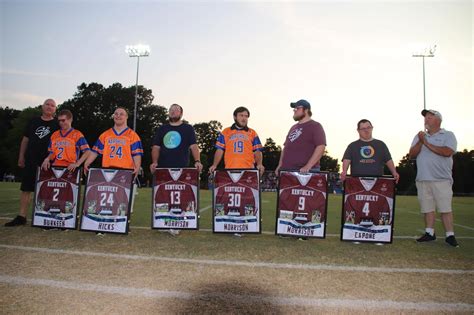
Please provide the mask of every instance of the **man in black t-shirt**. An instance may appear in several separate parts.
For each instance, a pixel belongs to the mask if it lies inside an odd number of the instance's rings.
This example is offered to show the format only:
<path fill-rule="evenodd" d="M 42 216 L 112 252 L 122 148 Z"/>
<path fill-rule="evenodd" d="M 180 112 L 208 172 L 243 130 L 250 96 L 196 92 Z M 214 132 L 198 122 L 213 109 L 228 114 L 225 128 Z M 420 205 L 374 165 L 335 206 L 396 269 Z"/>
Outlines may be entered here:
<path fill-rule="evenodd" d="M 169 124 L 165 124 L 157 129 L 152 144 L 152 163 L 150 167 L 152 174 L 157 167 L 164 168 L 180 168 L 189 167 L 189 151 L 191 150 L 194 160 L 194 165 L 200 172 L 202 169 L 202 165 L 200 161 L 200 154 L 196 139 L 194 128 L 190 125 L 182 121 L 183 111 L 182 107 L 177 104 L 172 104 L 169 110 Z"/>
<path fill-rule="evenodd" d="M 26 224 L 27 211 L 31 198 L 31 193 L 34 192 L 37 167 L 42 165 L 42 161 L 48 156 L 48 146 L 52 133 L 60 128 L 54 116 L 56 111 L 56 102 L 52 99 L 46 99 L 42 106 L 42 115 L 39 117 L 35 117 L 30 120 L 24 132 L 20 147 L 18 162 L 18 166 L 23 169 L 23 173 L 21 186 L 20 207 L 19 215 L 11 221 L 5 224 L 5 226 L 14 226 Z"/>
<path fill-rule="evenodd" d="M 361 119 L 357 125 L 357 130 L 359 134 L 359 140 L 352 142 L 347 148 L 343 157 L 343 164 L 341 176 L 341 180 L 344 181 L 346 177 L 349 166 L 351 166 L 351 176 L 380 176 L 384 175 L 384 167 L 386 164 L 398 184 L 399 177 L 388 149 L 385 143 L 372 137 L 372 133 L 373 127 L 370 121 L 366 119 Z"/>
<path fill-rule="evenodd" d="M 157 167 L 164 168 L 182 168 L 189 167 L 189 151 L 191 150 L 194 160 L 194 165 L 200 173 L 202 169 L 202 165 L 200 161 L 200 152 L 196 140 L 194 128 L 190 125 L 182 121 L 183 109 L 179 104 L 171 104 L 169 111 L 169 124 L 165 124 L 158 128 L 154 137 L 152 144 L 152 163 L 150 167 L 152 175 Z M 179 230 L 170 229 L 168 232 L 173 235 L 179 234 Z"/>

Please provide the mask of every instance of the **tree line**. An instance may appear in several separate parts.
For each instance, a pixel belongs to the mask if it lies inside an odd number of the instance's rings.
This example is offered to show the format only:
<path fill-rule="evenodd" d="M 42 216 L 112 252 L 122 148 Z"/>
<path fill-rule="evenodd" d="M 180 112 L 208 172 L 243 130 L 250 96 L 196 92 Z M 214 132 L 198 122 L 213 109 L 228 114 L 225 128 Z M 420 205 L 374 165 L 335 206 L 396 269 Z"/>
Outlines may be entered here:
<path fill-rule="evenodd" d="M 113 125 L 112 115 L 117 106 L 126 108 L 130 112 L 128 125 L 132 127 L 135 91 L 135 86 L 125 87 L 118 83 L 105 87 L 101 84 L 93 82 L 88 84 L 84 83 L 80 84 L 72 97 L 59 105 L 57 110 L 66 109 L 71 110 L 74 116 L 73 127 L 81 131 L 92 148 L 101 133 Z M 41 115 L 41 105 L 20 110 L 16 110 L 9 107 L 0 107 L 0 179 L 6 173 L 11 173 L 17 176 L 21 173 L 17 163 L 20 141 L 27 123 L 32 117 Z M 158 127 L 167 122 L 168 108 L 153 103 L 154 97 L 151 89 L 147 89 L 143 86 L 138 86 L 137 111 L 137 132 L 141 138 L 145 153 L 142 164 L 146 177 L 150 178 L 148 166 L 152 163 L 150 153 L 152 140 L 155 132 Z M 215 142 L 219 133 L 224 128 L 218 120 L 207 121 L 193 124 L 196 134 L 198 145 L 201 151 L 201 159 L 204 169 L 201 175 L 201 182 L 205 185 L 208 177 L 207 172 L 212 163 L 215 150 Z M 459 193 L 472 193 L 474 189 L 474 151 L 465 150 L 454 155 L 454 192 Z M 401 178 L 397 188 L 399 192 L 412 194 L 416 192 L 415 181 L 416 170 L 413 162 L 406 155 L 400 162 L 397 168 Z M 271 138 L 267 138 L 264 143 L 263 162 L 266 170 L 273 170 L 277 167 L 282 148 Z M 339 172 L 340 167 L 338 159 L 334 159 L 326 153 L 321 160 L 321 171 Z"/>

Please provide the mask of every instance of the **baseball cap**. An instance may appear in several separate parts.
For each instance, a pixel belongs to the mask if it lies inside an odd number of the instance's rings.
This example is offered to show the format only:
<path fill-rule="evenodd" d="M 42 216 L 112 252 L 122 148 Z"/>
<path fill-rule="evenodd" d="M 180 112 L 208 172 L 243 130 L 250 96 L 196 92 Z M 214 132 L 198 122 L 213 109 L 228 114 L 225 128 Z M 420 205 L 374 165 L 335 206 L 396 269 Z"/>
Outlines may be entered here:
<path fill-rule="evenodd" d="M 309 102 L 303 99 L 300 100 L 296 102 L 292 103 L 290 103 L 290 105 L 293 109 L 294 108 L 301 106 L 307 109 L 311 109 L 311 106 Z"/>
<path fill-rule="evenodd" d="M 437 117 L 441 120 L 442 120 L 442 116 L 441 113 L 435 110 L 431 109 L 427 110 L 425 109 L 420 113 L 424 116 L 426 116 L 427 113 L 430 113 Z"/>

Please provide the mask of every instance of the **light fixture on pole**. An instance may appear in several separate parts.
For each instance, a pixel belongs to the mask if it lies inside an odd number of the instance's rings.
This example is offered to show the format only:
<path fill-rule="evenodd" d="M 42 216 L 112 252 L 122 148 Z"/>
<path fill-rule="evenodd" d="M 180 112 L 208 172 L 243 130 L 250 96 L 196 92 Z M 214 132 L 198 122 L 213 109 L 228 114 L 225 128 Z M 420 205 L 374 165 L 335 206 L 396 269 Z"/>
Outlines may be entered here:
<path fill-rule="evenodd" d="M 420 51 L 413 53 L 412 57 L 422 57 L 423 71 L 423 91 L 424 103 L 424 107 L 422 108 L 426 109 L 426 101 L 425 82 L 425 57 L 434 57 L 434 55 L 437 45 L 433 45 Z"/>
<path fill-rule="evenodd" d="M 133 130 L 136 131 L 136 125 L 137 109 L 138 87 L 139 64 L 140 57 L 145 57 L 149 56 L 150 52 L 150 47 L 147 45 L 138 44 L 140 45 L 127 45 L 125 50 L 129 57 L 136 57 L 137 59 L 137 71 L 136 76 L 135 97 L 134 105 L 133 124 Z"/>

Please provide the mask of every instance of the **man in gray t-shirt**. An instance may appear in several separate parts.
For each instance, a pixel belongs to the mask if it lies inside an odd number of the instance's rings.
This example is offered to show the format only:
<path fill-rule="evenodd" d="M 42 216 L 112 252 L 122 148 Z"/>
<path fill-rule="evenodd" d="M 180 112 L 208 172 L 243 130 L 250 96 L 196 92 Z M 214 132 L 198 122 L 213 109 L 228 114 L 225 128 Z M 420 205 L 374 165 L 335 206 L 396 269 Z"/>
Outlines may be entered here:
<path fill-rule="evenodd" d="M 435 217 L 435 210 L 441 213 L 441 217 L 446 233 L 446 243 L 455 247 L 459 246 L 454 235 L 452 208 L 452 187 L 453 181 L 452 177 L 453 155 L 457 149 L 457 142 L 454 134 L 441 128 L 442 116 L 438 111 L 432 110 L 423 110 L 422 113 L 424 119 L 426 131 L 420 131 L 414 138 L 409 152 L 410 158 L 416 158 L 417 166 L 417 173 L 416 180 L 417 192 L 421 210 L 424 215 L 425 227 L 425 234 L 416 240 L 419 242 L 427 242 L 436 240 L 436 236 L 434 232 Z"/>
<path fill-rule="evenodd" d="M 384 175 L 384 166 L 386 164 L 398 184 L 399 176 L 397 172 L 388 149 L 384 142 L 373 138 L 372 135 L 373 127 L 370 121 L 366 119 L 361 119 L 357 125 L 357 130 L 359 134 L 359 140 L 352 142 L 347 148 L 343 157 L 343 167 L 341 175 L 341 180 L 345 180 L 349 166 L 351 167 L 351 176 L 380 176 Z"/>
<path fill-rule="evenodd" d="M 289 105 L 294 109 L 293 119 L 299 123 L 292 126 L 286 138 L 278 166 L 275 171 L 278 176 L 279 169 L 289 169 L 298 170 L 302 173 L 306 173 L 312 170 L 319 171 L 320 167 L 320 160 L 325 151 L 326 143 L 326 139 L 324 130 L 321 124 L 311 119 L 312 114 L 310 103 L 305 100 L 300 100 Z"/>

